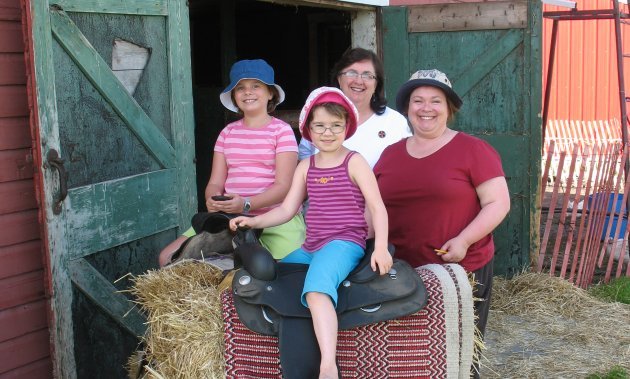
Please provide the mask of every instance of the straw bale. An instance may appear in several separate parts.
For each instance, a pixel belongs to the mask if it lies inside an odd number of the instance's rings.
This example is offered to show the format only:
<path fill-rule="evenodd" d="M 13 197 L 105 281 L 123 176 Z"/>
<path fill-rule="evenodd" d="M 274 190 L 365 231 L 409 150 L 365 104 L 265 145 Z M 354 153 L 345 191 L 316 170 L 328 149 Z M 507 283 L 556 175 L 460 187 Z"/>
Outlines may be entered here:
<path fill-rule="evenodd" d="M 194 261 L 187 261 L 160 270 L 150 271 L 133 279 L 134 283 L 130 291 L 135 297 L 137 302 L 146 313 L 149 326 L 147 334 L 143 337 L 145 358 L 148 364 L 144 366 L 146 378 L 224 378 L 224 358 L 223 323 L 221 309 L 219 286 L 224 276 L 221 270 L 210 265 Z"/>
<path fill-rule="evenodd" d="M 487 378 L 576 378 L 599 372 L 606 372 L 616 365 L 630 371 L 630 305 L 602 302 L 564 280 L 544 274 L 523 273 L 508 280 L 495 276 L 491 307 L 485 339 L 486 350 L 482 354 L 481 376 Z M 225 373 L 223 329 L 219 288 L 225 288 L 226 283 L 220 270 L 209 265 L 195 262 L 184 262 L 169 268 L 150 272 L 135 278 L 131 291 L 147 315 L 150 330 L 144 338 L 145 350 L 132 359 L 137 361 L 143 357 L 146 362 L 144 378 L 223 378 Z"/>
<path fill-rule="evenodd" d="M 630 307 L 624 304 L 603 302 L 591 296 L 585 291 L 560 278 L 552 277 L 547 274 L 524 273 L 508 280 L 496 276 L 494 284 L 492 300 L 485 341 L 487 349 L 484 353 L 481 374 L 485 378 L 576 378 L 599 372 L 606 372 L 616 365 L 630 371 Z"/>

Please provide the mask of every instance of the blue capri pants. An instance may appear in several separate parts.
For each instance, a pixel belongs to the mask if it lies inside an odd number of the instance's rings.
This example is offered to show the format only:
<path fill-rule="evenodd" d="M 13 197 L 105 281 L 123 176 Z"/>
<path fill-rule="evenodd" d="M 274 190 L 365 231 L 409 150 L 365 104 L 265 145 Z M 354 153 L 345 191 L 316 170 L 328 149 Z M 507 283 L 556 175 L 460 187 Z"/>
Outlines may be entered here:
<path fill-rule="evenodd" d="M 337 303 L 337 290 L 342 281 L 346 279 L 349 273 L 357 266 L 364 254 L 364 249 L 358 244 L 351 242 L 339 240 L 332 240 L 319 249 L 313 252 L 308 252 L 300 248 L 294 251 L 280 261 L 286 263 L 299 263 L 309 265 L 301 297 L 301 303 L 308 308 L 305 297 L 308 292 L 317 292 L 329 295 L 336 309 Z"/>

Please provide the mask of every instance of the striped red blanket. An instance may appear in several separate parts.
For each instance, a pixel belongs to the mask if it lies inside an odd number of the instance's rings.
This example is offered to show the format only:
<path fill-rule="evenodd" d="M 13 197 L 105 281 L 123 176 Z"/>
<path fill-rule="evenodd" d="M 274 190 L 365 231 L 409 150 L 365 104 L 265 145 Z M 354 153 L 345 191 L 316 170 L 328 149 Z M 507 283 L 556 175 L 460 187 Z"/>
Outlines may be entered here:
<path fill-rule="evenodd" d="M 424 309 L 407 317 L 369 325 L 339 332 L 337 354 L 342 376 L 346 378 L 469 378 L 474 342 L 474 324 L 472 290 L 466 274 L 459 265 L 425 265 L 416 269 L 427 287 L 428 303 Z M 226 378 L 251 379 L 282 378 L 277 338 L 260 335 L 249 330 L 240 322 L 233 304 L 231 292 L 223 291 L 222 296 L 225 337 Z"/>

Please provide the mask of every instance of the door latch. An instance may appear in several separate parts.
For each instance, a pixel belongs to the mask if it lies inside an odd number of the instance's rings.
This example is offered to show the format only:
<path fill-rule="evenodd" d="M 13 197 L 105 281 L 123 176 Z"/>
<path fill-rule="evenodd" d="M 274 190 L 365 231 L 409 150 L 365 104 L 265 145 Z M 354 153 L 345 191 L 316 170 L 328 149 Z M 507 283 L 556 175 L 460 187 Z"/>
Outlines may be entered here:
<path fill-rule="evenodd" d="M 54 214 L 56 215 L 60 214 L 62 210 L 62 206 L 63 202 L 67 196 L 68 192 L 67 183 L 67 179 L 68 175 L 65 169 L 64 164 L 64 160 L 60 158 L 59 153 L 55 149 L 51 149 L 47 152 L 45 168 L 52 168 L 58 170 L 59 182 L 59 187 L 60 189 L 58 197 L 54 201 L 52 209 Z"/>

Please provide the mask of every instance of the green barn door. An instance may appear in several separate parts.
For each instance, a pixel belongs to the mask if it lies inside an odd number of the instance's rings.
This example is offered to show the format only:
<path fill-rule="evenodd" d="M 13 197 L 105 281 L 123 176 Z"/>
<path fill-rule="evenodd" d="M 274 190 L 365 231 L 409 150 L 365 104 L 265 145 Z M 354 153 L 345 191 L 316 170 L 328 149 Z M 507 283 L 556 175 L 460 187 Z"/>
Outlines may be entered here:
<path fill-rule="evenodd" d="M 188 15 L 185 0 L 58 0 L 54 2 L 30 1 L 30 21 L 36 91 L 35 95 L 45 212 L 53 327 L 52 332 L 57 378 L 125 378 L 124 365 L 145 329 L 144 320 L 123 292 L 129 285 L 128 273 L 138 274 L 157 266 L 158 251 L 186 227 L 196 208 L 196 191 L 194 165 L 194 144 Z"/>
<path fill-rule="evenodd" d="M 489 141 L 501 155 L 511 195 L 511 211 L 507 218 L 494 232 L 496 249 L 495 270 L 496 274 L 514 274 L 530 264 L 530 251 L 537 242 L 535 211 L 540 166 L 541 124 L 539 114 L 541 103 L 541 54 L 540 47 L 541 15 L 539 2 L 510 1 L 425 5 L 407 7 L 388 7 L 383 9 L 383 48 L 387 79 L 387 97 L 394 100 L 397 89 L 419 68 L 437 68 L 446 73 L 458 94 L 463 98 L 464 104 L 451 127 Z"/>

